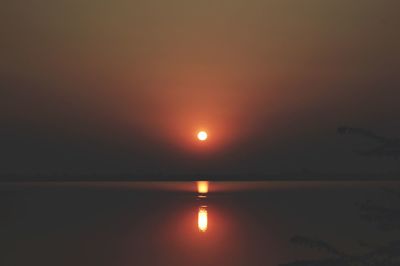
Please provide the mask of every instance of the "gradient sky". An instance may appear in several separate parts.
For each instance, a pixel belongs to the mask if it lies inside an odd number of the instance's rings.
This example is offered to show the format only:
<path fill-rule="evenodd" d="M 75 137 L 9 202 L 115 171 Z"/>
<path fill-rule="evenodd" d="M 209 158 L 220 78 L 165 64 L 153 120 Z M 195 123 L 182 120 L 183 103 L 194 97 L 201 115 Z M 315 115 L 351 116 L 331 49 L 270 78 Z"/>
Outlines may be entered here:
<path fill-rule="evenodd" d="M 336 126 L 345 125 L 368 128 L 388 136 L 400 136 L 399 116 L 400 112 L 400 34 L 399 1 L 354 0 L 262 1 L 237 0 L 223 1 L 153 1 L 58 0 L 54 1 L 11 1 L 2 4 L 0 15 L 0 122 L 1 174 L 135 173 L 142 176 L 159 173 L 166 175 L 201 173 L 215 179 L 220 174 L 234 174 L 289 172 L 308 170 L 323 172 L 382 172 L 399 170 L 396 162 L 389 159 L 362 158 L 352 153 L 353 148 L 364 147 L 358 140 L 336 135 Z M 209 130 L 210 141 L 202 146 L 192 139 L 198 129 Z"/>

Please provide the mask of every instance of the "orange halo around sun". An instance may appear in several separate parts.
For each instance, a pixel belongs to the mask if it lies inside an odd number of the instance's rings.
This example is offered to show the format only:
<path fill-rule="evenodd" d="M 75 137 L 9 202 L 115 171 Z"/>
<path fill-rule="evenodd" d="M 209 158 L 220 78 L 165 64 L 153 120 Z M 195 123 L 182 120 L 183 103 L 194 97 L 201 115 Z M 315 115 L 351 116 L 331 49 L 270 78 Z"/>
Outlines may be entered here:
<path fill-rule="evenodd" d="M 201 132 L 198 132 L 197 136 L 198 140 L 203 141 L 207 140 L 208 136 L 207 132 L 203 131 L 199 131 Z"/>

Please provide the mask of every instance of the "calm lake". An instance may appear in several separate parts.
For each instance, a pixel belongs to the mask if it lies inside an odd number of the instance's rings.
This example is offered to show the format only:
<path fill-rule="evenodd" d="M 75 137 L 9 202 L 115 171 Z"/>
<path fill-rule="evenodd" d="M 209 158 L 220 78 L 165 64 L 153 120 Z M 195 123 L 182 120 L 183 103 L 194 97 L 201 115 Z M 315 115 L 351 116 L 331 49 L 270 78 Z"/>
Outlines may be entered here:
<path fill-rule="evenodd" d="M 383 231 L 373 222 L 362 218 L 360 204 L 371 202 L 391 207 L 399 207 L 397 195 L 391 190 L 399 188 L 400 183 L 371 181 L 365 182 L 274 181 L 260 182 L 188 182 L 66 182 L 4 183 L 0 185 L 0 225 L 1 265 L 9 266 L 26 265 L 56 266 L 69 265 L 95 266 L 168 265 L 277 265 L 300 260 L 325 257 L 325 253 L 309 247 L 294 245 L 291 240 L 294 236 L 302 236 L 324 241 L 347 253 L 361 254 L 368 248 L 359 243 L 378 245 L 400 238 L 397 231 Z"/>

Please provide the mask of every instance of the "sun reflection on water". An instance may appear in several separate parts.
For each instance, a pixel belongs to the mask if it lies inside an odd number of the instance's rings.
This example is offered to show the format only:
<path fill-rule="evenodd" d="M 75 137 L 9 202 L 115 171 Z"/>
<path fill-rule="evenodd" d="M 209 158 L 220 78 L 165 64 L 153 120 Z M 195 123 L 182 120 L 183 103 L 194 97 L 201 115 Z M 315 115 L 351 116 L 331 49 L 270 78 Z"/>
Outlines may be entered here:
<path fill-rule="evenodd" d="M 207 205 L 205 205 L 207 197 L 207 194 L 209 190 L 209 182 L 207 181 L 197 181 L 197 189 L 198 193 L 197 197 L 201 204 L 198 211 L 198 227 L 199 231 L 203 233 L 207 231 L 208 223 L 208 216 Z"/>
<path fill-rule="evenodd" d="M 209 187 L 209 182 L 207 181 L 197 181 L 197 187 L 198 193 L 203 194 L 204 194 L 208 193 Z"/>
<path fill-rule="evenodd" d="M 207 211 L 206 206 L 202 206 L 199 208 L 198 215 L 198 227 L 201 232 L 206 232 L 208 225 L 208 215 Z"/>

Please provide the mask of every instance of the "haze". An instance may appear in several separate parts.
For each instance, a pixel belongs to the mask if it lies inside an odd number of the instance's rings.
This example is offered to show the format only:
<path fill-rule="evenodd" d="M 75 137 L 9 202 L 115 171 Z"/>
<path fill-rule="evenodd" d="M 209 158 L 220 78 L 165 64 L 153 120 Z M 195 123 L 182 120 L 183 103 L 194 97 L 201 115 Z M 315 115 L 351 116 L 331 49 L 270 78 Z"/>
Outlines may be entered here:
<path fill-rule="evenodd" d="M 350 142 L 336 136 L 336 126 L 345 125 L 368 128 L 390 136 L 400 136 L 399 116 L 400 23 L 398 1 L 347 0 L 271 1 L 78 1 L 14 1 L 3 4 L 0 13 L 0 30 L 2 37 L 0 48 L 0 105 L 2 174 L 95 173 L 135 173 L 144 176 L 155 171 L 168 175 L 195 173 L 213 176 L 233 172 L 245 175 L 249 173 L 294 172 L 306 169 L 329 172 L 383 172 L 397 169 L 394 162 L 359 157 L 353 154 Z M 193 135 L 200 129 L 206 129 L 211 136 L 205 148 L 193 142 Z"/>

